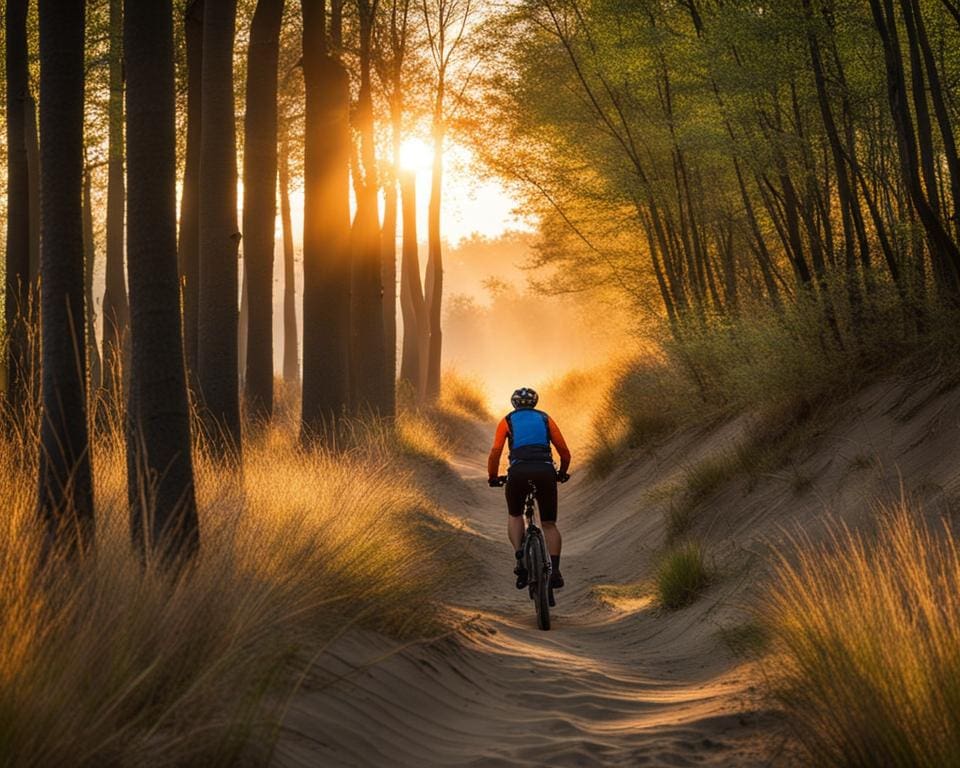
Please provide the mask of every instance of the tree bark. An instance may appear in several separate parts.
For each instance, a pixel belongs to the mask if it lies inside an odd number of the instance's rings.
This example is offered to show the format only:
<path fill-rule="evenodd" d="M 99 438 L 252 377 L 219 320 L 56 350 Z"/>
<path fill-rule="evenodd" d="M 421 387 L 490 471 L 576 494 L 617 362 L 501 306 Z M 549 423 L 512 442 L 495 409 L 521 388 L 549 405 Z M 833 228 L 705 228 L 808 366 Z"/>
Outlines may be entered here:
<path fill-rule="evenodd" d="M 360 162 L 362 170 L 357 179 L 357 209 L 352 232 L 353 251 L 351 288 L 352 364 L 352 398 L 354 410 L 358 412 L 370 411 L 378 415 L 392 416 L 392 399 L 386 390 L 392 389 L 392 376 L 388 388 L 383 309 L 383 290 L 381 270 L 381 231 L 378 213 L 378 188 L 374 136 L 374 120 L 371 75 L 371 41 L 373 20 L 378 0 L 357 0 L 360 38 L 360 85 L 355 120 L 360 134 Z"/>
<path fill-rule="evenodd" d="M 431 177 L 431 192 L 428 211 L 428 256 L 425 294 L 430 333 L 425 394 L 426 401 L 435 401 L 440 396 L 442 355 L 442 317 L 443 271 L 441 233 L 441 206 L 444 138 L 443 111 L 443 82 L 438 89 L 433 129 L 434 139 L 434 153 Z"/>
<path fill-rule="evenodd" d="M 351 146 L 349 76 L 344 65 L 328 53 L 325 36 L 325 3 L 321 0 L 301 0 L 303 16 L 303 61 L 306 100 L 304 156 L 303 324 L 302 438 L 309 440 L 321 435 L 342 416 L 349 405 L 350 257 L 349 167 Z"/>
<path fill-rule="evenodd" d="M 18 416 L 27 401 L 29 384 L 28 314 L 30 302 L 31 204 L 27 150 L 27 102 L 29 98 L 28 49 L 26 26 L 28 0 L 8 0 L 5 12 L 5 34 L 7 161 L 7 220 L 5 266 L 5 327 L 8 339 L 5 364 L 6 368 L 7 402 Z"/>
<path fill-rule="evenodd" d="M 37 287 L 39 282 L 40 262 L 40 155 L 38 129 L 37 104 L 33 97 L 28 94 L 24 104 L 26 127 L 26 152 L 28 183 L 29 211 L 29 298 L 32 304 L 38 301 Z M 36 306 L 29 318 L 32 324 L 37 320 Z M 40 350 L 35 350 L 31 359 L 35 359 Z"/>
<path fill-rule="evenodd" d="M 189 0 L 184 16 L 187 70 L 187 114 L 185 163 L 181 198 L 178 258 L 182 301 L 184 350 L 189 383 L 196 390 L 198 386 L 196 381 L 198 352 L 198 312 L 200 271 L 199 252 L 199 229 L 202 85 L 203 33 L 204 0 Z"/>
<path fill-rule="evenodd" d="M 273 407 L 273 261 L 275 243 L 277 153 L 278 67 L 280 28 L 285 0 L 259 0 L 252 20 L 247 60 L 246 109 L 244 128 L 244 199 L 243 203 L 244 263 L 248 302 L 248 321 L 246 339 L 245 393 L 248 412 L 253 419 L 266 421 L 271 418 Z"/>
<path fill-rule="evenodd" d="M 124 354 L 127 345 L 126 332 L 129 320 L 129 312 L 124 271 L 124 209 L 125 205 L 123 131 L 124 112 L 123 108 L 124 86 L 122 43 L 122 0 L 110 0 L 109 100 L 108 163 L 105 287 L 102 306 L 103 325 L 102 329 L 103 381 L 106 406 L 113 406 L 122 397 Z"/>
<path fill-rule="evenodd" d="M 430 335 L 429 319 L 422 286 L 418 252 L 415 177 L 414 171 L 403 171 L 400 175 L 403 232 L 401 274 L 401 308 L 403 320 L 403 346 L 401 368 L 401 379 L 411 387 L 418 401 L 425 398 Z"/>
<path fill-rule="evenodd" d="M 240 235 L 237 229 L 237 182 L 233 66 L 236 0 L 205 0 L 203 22 L 201 141 L 199 196 L 199 244 L 200 270 L 198 316 L 198 376 L 205 432 L 211 449 L 217 457 L 239 460 L 241 455 L 237 341 L 238 317 L 238 250 Z"/>
<path fill-rule="evenodd" d="M 289 385 L 298 385 L 300 376 L 296 306 L 294 244 L 293 237 L 291 208 L 289 192 L 289 150 L 286 134 L 281 143 L 279 163 L 279 178 L 283 257 L 284 261 L 283 330 L 284 345 L 283 354 L 283 380 Z"/>
<path fill-rule="evenodd" d="M 389 181 L 385 183 L 384 212 L 381 239 L 380 257 L 381 267 L 381 283 L 383 287 L 382 307 L 385 351 L 385 367 L 384 380 L 387 412 L 395 413 L 396 409 L 395 399 L 397 371 L 397 259 L 396 246 L 398 209 L 399 205 L 395 159 L 393 168 L 388 171 Z"/>
<path fill-rule="evenodd" d="M 91 551 L 94 544 L 93 490 L 86 404 L 86 367 L 83 338 L 84 318 L 84 270 L 82 221 L 85 0 L 41 0 L 39 6 L 40 36 L 40 81 L 41 265 L 42 406 L 38 511 L 46 527 L 48 548 L 55 543 L 70 555 Z"/>
<path fill-rule="evenodd" d="M 128 462 L 131 529 L 134 543 L 143 556 L 150 549 L 169 562 L 193 555 L 199 546 L 199 531 L 194 489 L 189 415 L 178 299 L 174 61 L 171 0 L 125 0 L 124 44 L 127 55 L 127 145 L 129 201 L 128 242 L 132 342 L 131 393 L 127 452 L 135 458 Z"/>
<path fill-rule="evenodd" d="M 89 384 L 93 392 L 97 392 L 101 384 L 101 362 L 99 353 L 95 323 L 96 319 L 93 295 L 93 278 L 95 267 L 95 248 L 91 194 L 91 181 L 89 169 L 84 171 L 82 209 L 83 217 L 84 282 L 85 290 L 85 344 L 89 376 Z"/>

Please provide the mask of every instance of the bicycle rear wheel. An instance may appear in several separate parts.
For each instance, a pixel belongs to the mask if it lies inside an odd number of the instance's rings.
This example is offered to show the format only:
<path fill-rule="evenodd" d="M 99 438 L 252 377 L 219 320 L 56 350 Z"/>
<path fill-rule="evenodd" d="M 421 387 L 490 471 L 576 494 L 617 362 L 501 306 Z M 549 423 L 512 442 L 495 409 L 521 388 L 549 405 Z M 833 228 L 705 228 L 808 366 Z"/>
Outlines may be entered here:
<path fill-rule="evenodd" d="M 549 599 L 549 575 L 547 571 L 545 559 L 545 547 L 542 538 L 538 537 L 529 548 L 531 588 L 531 596 L 535 604 L 538 628 L 545 631 L 550 629 L 551 625 Z"/>

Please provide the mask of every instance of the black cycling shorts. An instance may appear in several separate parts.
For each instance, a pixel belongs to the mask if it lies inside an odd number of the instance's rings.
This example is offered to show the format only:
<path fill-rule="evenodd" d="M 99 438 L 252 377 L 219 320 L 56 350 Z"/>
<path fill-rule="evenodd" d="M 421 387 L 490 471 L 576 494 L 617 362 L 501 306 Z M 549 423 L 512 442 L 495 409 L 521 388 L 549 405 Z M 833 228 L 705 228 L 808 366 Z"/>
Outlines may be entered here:
<path fill-rule="evenodd" d="M 524 503 L 531 480 L 536 486 L 536 499 L 542 522 L 555 522 L 557 518 L 558 502 L 556 470 L 552 463 L 538 462 L 512 464 L 508 471 L 505 493 L 510 516 L 517 517 L 523 514 Z"/>

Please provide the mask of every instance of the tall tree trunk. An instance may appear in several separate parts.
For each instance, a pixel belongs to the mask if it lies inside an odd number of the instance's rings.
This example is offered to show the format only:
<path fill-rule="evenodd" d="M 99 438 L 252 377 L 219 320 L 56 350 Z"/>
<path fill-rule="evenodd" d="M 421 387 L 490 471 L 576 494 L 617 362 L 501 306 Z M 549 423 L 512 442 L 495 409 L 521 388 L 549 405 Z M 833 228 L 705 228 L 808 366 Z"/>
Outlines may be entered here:
<path fill-rule="evenodd" d="M 241 282 L 239 312 L 237 330 L 237 355 L 239 380 L 239 385 L 242 389 L 245 385 L 246 361 L 249 317 L 249 304 L 248 279 L 246 259 L 242 258 L 240 262 L 241 266 L 240 278 Z"/>
<path fill-rule="evenodd" d="M 902 179 L 927 238 L 936 281 L 942 291 L 954 302 L 960 293 L 960 251 L 938 218 L 937 213 L 924 193 L 920 178 L 916 141 L 911 114 L 907 102 L 907 91 L 901 51 L 892 0 L 869 0 L 876 28 L 883 44 L 889 106 L 896 132 Z"/>
<path fill-rule="evenodd" d="M 109 96 L 108 169 L 105 286 L 102 307 L 102 325 L 103 385 L 105 392 L 105 405 L 112 406 L 120 399 L 123 383 L 122 372 L 127 341 L 125 337 L 129 319 L 129 311 L 124 272 L 124 208 L 125 204 L 123 134 L 123 105 L 122 0 L 110 0 Z"/>
<path fill-rule="evenodd" d="M 277 159 L 277 109 L 279 42 L 284 0 L 259 0 L 252 20 L 247 60 L 246 109 L 244 128 L 244 199 L 243 203 L 244 265 L 247 281 L 248 313 L 245 390 L 248 413 L 256 420 L 270 420 L 273 408 L 273 260 L 275 241 Z"/>
<path fill-rule="evenodd" d="M 837 191 L 841 206 L 841 218 L 844 236 L 845 270 L 846 285 L 855 335 L 859 337 L 863 330 L 862 300 L 856 266 L 854 225 L 859 212 L 859 203 L 856 197 L 855 187 L 851 184 L 840 135 L 832 112 L 826 87 L 826 80 L 819 41 L 813 28 L 813 18 L 810 0 L 802 0 L 807 22 L 807 38 L 814 73 L 820 113 L 828 139 L 837 177 Z M 868 278 L 869 258 L 864 252 L 861 257 L 865 278 Z M 829 300 L 829 288 L 821 279 L 822 296 L 826 304 Z M 865 236 L 859 238 L 862 250 L 866 252 L 867 246 Z"/>
<path fill-rule="evenodd" d="M 85 342 L 90 386 L 93 392 L 98 392 L 101 382 L 101 362 L 97 343 L 96 322 L 93 293 L 93 279 L 95 267 L 95 248 L 91 194 L 91 178 L 89 169 L 84 171 L 82 208 L 83 214 L 84 285 L 85 289 Z"/>
<path fill-rule="evenodd" d="M 385 368 L 384 381 L 387 411 L 394 414 L 397 408 L 395 400 L 397 369 L 397 258 L 396 247 L 399 199 L 397 186 L 396 161 L 393 166 L 388 172 L 389 180 L 385 185 L 384 214 L 381 235 L 381 283 L 383 287 L 382 305 L 385 352 Z"/>
<path fill-rule="evenodd" d="M 39 282 L 40 262 L 40 155 L 38 129 L 37 104 L 33 97 L 28 94 L 24 105 L 26 128 L 26 155 L 28 182 L 29 212 L 29 297 L 32 304 L 38 301 L 37 287 Z M 30 317 L 31 324 L 37 320 L 36 305 Z M 39 354 L 39 350 L 34 350 L 33 359 Z"/>
<path fill-rule="evenodd" d="M 440 395 L 442 355 L 442 316 L 443 270 L 441 234 L 441 205 L 444 143 L 445 133 L 443 118 L 443 82 L 441 78 L 437 93 L 433 127 L 434 153 L 431 177 L 431 192 L 428 210 L 428 255 L 425 296 L 429 321 L 430 335 L 425 396 L 428 401 L 435 401 Z"/>
<path fill-rule="evenodd" d="M 306 101 L 304 155 L 303 326 L 302 437 L 311 439 L 321 434 L 342 416 L 349 404 L 350 251 L 349 169 L 351 141 L 349 115 L 350 108 L 349 77 L 344 65 L 328 53 L 325 36 L 325 3 L 321 0 L 301 0 L 303 16 L 303 62 Z"/>
<path fill-rule="evenodd" d="M 202 76 L 204 0 L 189 0 L 184 16 L 187 70 L 187 115 L 185 165 L 181 198 L 178 259 L 182 301 L 184 349 L 189 384 L 197 390 L 198 331 L 200 263 L 200 231 L 199 227 L 201 139 L 202 131 Z"/>
<path fill-rule="evenodd" d="M 351 305 L 352 347 L 352 397 L 354 409 L 361 412 L 368 409 L 374 413 L 391 417 L 391 403 L 386 378 L 386 357 L 383 310 L 383 286 L 381 280 L 381 232 L 378 213 L 378 188 L 374 136 L 374 119 L 371 74 L 371 39 L 378 0 L 357 0 L 360 32 L 360 85 L 356 114 L 356 121 L 360 136 L 360 163 L 362 170 L 357 179 L 357 208 L 352 234 L 353 243 Z"/>
<path fill-rule="evenodd" d="M 201 137 L 199 220 L 200 270 L 198 317 L 198 374 L 204 425 L 211 449 L 218 457 L 239 459 L 241 454 L 237 342 L 238 314 L 238 250 L 240 235 L 237 229 L 237 186 L 233 65 L 236 0 L 204 0 L 203 28 Z"/>
<path fill-rule="evenodd" d="M 403 320 L 403 340 L 401 368 L 401 379 L 411 387 L 419 401 L 425 398 L 430 335 L 429 319 L 422 286 L 418 252 L 415 175 L 413 171 L 402 171 L 400 175 L 403 232 L 401 274 L 401 308 Z"/>
<path fill-rule="evenodd" d="M 5 330 L 8 338 L 6 360 L 7 402 L 18 416 L 27 399 L 29 383 L 28 314 L 30 299 L 31 202 L 27 153 L 27 114 L 26 103 L 29 98 L 28 51 L 26 24 L 28 0 L 8 0 L 5 12 L 5 37 L 7 160 L 7 219 L 5 269 Z"/>
<path fill-rule="evenodd" d="M 929 41 L 919 0 L 905 0 L 903 4 L 905 17 L 912 12 L 912 16 L 930 86 L 930 94 L 943 142 L 942 150 L 948 168 L 953 209 L 951 217 L 954 223 L 956 237 L 960 237 L 960 157 L 958 153 L 955 136 L 940 76 Z"/>
<path fill-rule="evenodd" d="M 284 381 L 289 385 L 298 385 L 300 376 L 296 308 L 295 273 L 294 247 L 289 186 L 289 149 L 286 133 L 281 143 L 279 162 L 279 183 L 284 269 L 283 318 L 283 373 Z"/>
<path fill-rule="evenodd" d="M 86 406 L 86 368 L 84 350 L 84 270 L 82 221 L 85 0 L 41 0 L 39 7 L 40 35 L 40 70 L 41 260 L 42 409 L 38 509 L 48 534 L 48 544 L 58 543 L 68 554 L 90 551 L 94 544 L 93 490 Z"/>
<path fill-rule="evenodd" d="M 189 416 L 178 297 L 176 209 L 176 158 L 172 0 L 126 0 L 124 42 L 127 53 L 127 149 L 129 180 L 128 266 L 130 278 L 132 356 L 128 454 L 135 458 L 127 464 L 133 471 L 128 480 L 132 537 L 143 556 L 149 548 L 169 561 L 193 555 L 200 542 L 194 487 Z"/>

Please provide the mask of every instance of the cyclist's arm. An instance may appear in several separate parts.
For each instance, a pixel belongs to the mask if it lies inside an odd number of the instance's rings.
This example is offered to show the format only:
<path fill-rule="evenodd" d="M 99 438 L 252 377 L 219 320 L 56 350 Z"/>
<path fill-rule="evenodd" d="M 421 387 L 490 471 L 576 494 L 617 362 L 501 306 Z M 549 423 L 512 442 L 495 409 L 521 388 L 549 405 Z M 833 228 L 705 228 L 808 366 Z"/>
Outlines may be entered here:
<path fill-rule="evenodd" d="M 488 478 L 492 480 L 498 477 L 500 461 L 503 449 L 507 438 L 508 426 L 505 417 L 500 422 L 497 427 L 495 434 L 494 442 L 488 458 Z"/>
<path fill-rule="evenodd" d="M 560 458 L 560 463 L 559 472 L 564 475 L 569 467 L 571 459 L 571 455 L 564 438 L 558 427 L 552 418 L 548 416 L 548 423 L 550 439 L 556 448 Z"/>

